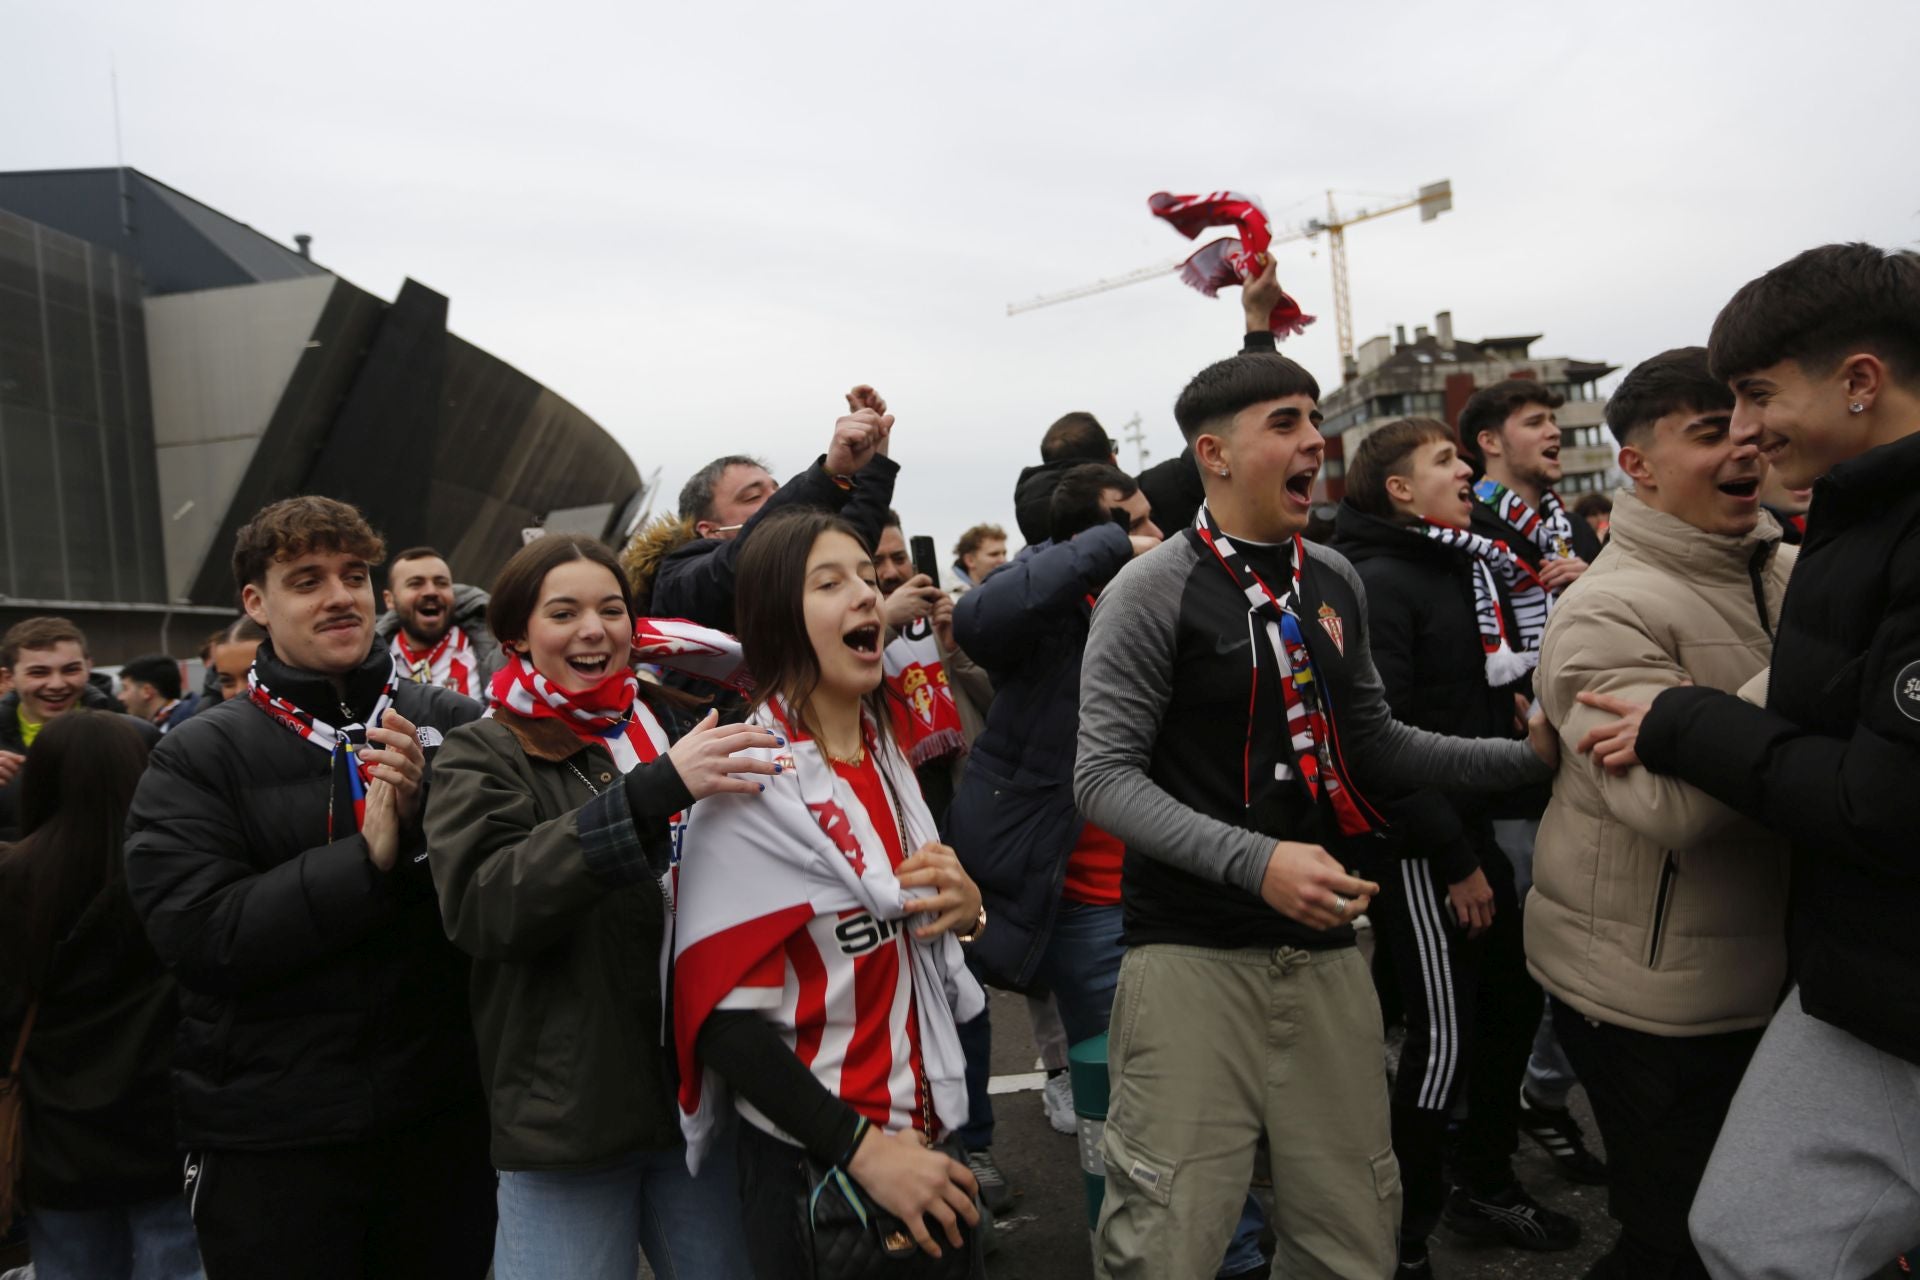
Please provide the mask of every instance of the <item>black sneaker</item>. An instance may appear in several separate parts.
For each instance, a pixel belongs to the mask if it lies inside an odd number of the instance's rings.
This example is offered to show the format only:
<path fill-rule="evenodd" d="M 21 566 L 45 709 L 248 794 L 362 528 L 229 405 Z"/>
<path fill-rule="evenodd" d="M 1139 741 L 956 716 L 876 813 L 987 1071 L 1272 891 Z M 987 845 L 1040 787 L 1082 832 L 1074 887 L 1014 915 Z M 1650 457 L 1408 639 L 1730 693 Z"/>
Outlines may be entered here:
<path fill-rule="evenodd" d="M 1435 1275 L 1426 1241 L 1401 1238 L 1399 1242 L 1398 1262 L 1394 1274 L 1395 1280 L 1434 1280 Z"/>
<path fill-rule="evenodd" d="M 1522 1130 L 1549 1154 L 1561 1175 L 1571 1182 L 1594 1186 L 1607 1185 L 1607 1165 L 1586 1148 L 1582 1129 L 1567 1109 L 1549 1107 L 1531 1100 L 1524 1086 L 1521 1090 L 1519 1123 Z"/>
<path fill-rule="evenodd" d="M 1013 1197 L 1012 1189 L 995 1163 L 988 1149 L 968 1151 L 966 1162 L 977 1182 L 981 1201 L 990 1210 L 996 1213 L 1003 1211 L 1012 1203 Z"/>
<path fill-rule="evenodd" d="M 1451 1231 L 1469 1239 L 1498 1242 L 1533 1251 L 1559 1251 L 1571 1248 L 1581 1240 L 1581 1228 L 1574 1219 L 1543 1207 L 1516 1184 L 1494 1194 L 1476 1194 L 1461 1186 L 1452 1190 L 1443 1209 L 1442 1222 Z"/>

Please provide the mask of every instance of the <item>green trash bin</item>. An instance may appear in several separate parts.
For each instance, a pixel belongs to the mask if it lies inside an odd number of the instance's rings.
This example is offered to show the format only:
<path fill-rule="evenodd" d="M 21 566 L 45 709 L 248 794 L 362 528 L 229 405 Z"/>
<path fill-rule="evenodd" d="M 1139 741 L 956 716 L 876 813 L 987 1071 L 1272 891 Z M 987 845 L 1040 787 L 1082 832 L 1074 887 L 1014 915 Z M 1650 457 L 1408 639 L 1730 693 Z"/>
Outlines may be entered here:
<path fill-rule="evenodd" d="M 1070 1078 L 1077 1124 L 1080 1159 L 1086 1198 L 1090 1231 L 1096 1228 L 1103 1200 L 1105 1175 L 1101 1148 L 1109 1103 L 1108 1034 L 1102 1033 L 1072 1046 L 1069 1052 Z"/>

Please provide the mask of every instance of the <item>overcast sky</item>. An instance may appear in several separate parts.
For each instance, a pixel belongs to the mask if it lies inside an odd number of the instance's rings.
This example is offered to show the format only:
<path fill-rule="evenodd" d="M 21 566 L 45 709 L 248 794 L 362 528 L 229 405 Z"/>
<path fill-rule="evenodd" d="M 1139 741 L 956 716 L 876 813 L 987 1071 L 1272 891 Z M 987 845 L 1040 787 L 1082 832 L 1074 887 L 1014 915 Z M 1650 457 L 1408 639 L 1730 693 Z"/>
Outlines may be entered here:
<path fill-rule="evenodd" d="M 621 439 L 645 475 L 661 467 L 664 507 L 697 465 L 719 452 L 760 452 L 784 475 L 822 451 L 849 384 L 873 381 L 895 408 L 900 507 L 910 531 L 951 539 L 978 518 L 1012 525 L 1011 484 L 1049 422 L 1068 409 L 1091 409 L 1113 432 L 1138 411 L 1155 460 L 1179 450 L 1170 404 L 1189 375 L 1238 346 L 1238 295 L 1208 301 L 1170 278 L 1010 320 L 1004 304 L 1179 255 L 1189 245 L 1145 212 L 1149 193 L 1233 189 L 1260 195 L 1282 224 L 1319 211 L 1326 191 L 1391 194 L 1450 177 L 1457 207 L 1431 224 L 1408 212 L 1354 229 L 1347 240 L 1358 339 L 1452 309 L 1459 336 L 1542 332 L 1538 351 L 1629 364 L 1667 347 L 1700 341 L 1733 288 L 1800 249 L 1833 240 L 1920 243 L 1920 109 L 1913 104 L 1920 10 L 1911 0 L 1809 3 L 1367 4 L 1221 6 L 566 3 L 88 3 L 0 0 L 0 170 L 113 164 L 109 65 L 117 60 L 125 161 L 276 238 L 311 232 L 318 261 L 389 299 L 409 275 L 451 297 L 451 328 L 556 389 Z M 1325 251 L 1303 242 L 1279 249 L 1282 280 L 1323 322 L 1284 348 L 1329 383 L 1338 376 Z"/>

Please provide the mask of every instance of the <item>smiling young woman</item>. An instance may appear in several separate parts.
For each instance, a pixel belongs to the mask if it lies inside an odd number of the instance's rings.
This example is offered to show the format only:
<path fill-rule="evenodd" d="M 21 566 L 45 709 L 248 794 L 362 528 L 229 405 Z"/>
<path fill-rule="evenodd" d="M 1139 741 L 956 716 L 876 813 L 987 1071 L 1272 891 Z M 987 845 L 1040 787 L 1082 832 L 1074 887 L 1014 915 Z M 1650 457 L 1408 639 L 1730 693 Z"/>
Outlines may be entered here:
<path fill-rule="evenodd" d="M 680 1056 L 682 1122 L 697 1160 L 716 1145 L 723 1081 L 745 1121 L 739 1141 L 749 1254 L 760 1280 L 807 1274 L 810 1186 L 840 1170 L 836 1185 L 898 1217 L 926 1254 L 946 1259 L 942 1274 L 965 1275 L 979 1260 L 965 1227 L 978 1221 L 974 1181 L 965 1164 L 936 1146 L 966 1119 L 965 1069 L 955 1023 L 979 1014 L 985 997 L 965 967 L 958 939 L 982 924 L 979 892 L 936 831 L 883 704 L 879 599 L 869 550 L 847 523 L 824 512 L 798 511 L 767 519 L 739 559 L 737 621 L 757 690 L 750 722 L 787 741 L 781 749 L 751 752 L 779 771 L 760 797 L 717 797 L 694 808 L 685 836 L 675 941 L 675 1038 Z"/>
<path fill-rule="evenodd" d="M 731 753 L 775 743 L 757 726 L 719 726 L 711 713 L 674 742 L 672 729 L 689 721 L 688 700 L 641 682 L 632 668 L 635 631 L 629 584 L 611 550 L 591 539 L 550 536 L 525 546 L 504 568 L 493 588 L 488 619 L 509 658 L 491 684 L 488 716 L 449 736 L 437 760 L 427 822 L 432 869 L 448 934 L 475 958 L 471 1008 L 490 1099 L 493 1162 L 500 1171 L 495 1275 L 588 1280 L 631 1274 L 636 1246 L 644 1250 L 657 1274 L 734 1278 L 747 1270 L 730 1161 L 690 1176 L 670 1103 L 658 967 L 671 919 L 669 872 L 679 816 L 698 799 L 729 791 L 756 800 L 773 764 Z"/>

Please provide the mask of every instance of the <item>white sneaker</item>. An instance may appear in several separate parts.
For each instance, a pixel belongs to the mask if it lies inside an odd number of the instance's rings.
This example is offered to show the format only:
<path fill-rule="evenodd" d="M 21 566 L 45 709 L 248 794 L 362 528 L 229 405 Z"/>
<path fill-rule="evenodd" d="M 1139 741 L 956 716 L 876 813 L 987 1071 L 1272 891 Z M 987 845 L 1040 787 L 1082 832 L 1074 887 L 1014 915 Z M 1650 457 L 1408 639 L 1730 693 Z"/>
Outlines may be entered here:
<path fill-rule="evenodd" d="M 1075 1113 L 1069 1073 L 1061 1073 L 1048 1079 L 1042 1091 L 1043 1109 L 1052 1128 L 1063 1134 L 1072 1135 L 1077 1133 L 1077 1117 Z"/>

